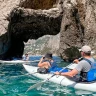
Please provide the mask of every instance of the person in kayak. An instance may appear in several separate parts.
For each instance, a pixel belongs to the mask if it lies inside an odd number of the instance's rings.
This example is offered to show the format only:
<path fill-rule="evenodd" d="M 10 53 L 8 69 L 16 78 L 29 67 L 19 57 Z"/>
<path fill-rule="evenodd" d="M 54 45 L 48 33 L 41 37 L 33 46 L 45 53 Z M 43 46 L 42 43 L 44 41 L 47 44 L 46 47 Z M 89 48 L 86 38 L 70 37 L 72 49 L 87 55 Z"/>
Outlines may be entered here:
<path fill-rule="evenodd" d="M 39 62 L 38 65 L 39 68 L 38 71 L 40 73 L 39 71 L 43 71 L 41 70 L 47 71 L 44 73 L 47 73 L 49 69 L 57 66 L 56 62 L 54 62 L 53 58 L 52 53 L 46 53 L 45 56 L 42 57 Z"/>
<path fill-rule="evenodd" d="M 27 52 L 23 58 L 24 61 L 28 61 L 29 59 L 28 53 Z"/>
<path fill-rule="evenodd" d="M 86 78 L 87 74 L 87 71 L 88 73 L 91 68 L 91 64 L 89 63 L 92 62 L 94 62 L 94 60 L 91 55 L 91 48 L 88 46 L 86 45 L 82 47 L 80 51 L 81 53 L 82 58 L 83 56 L 83 60 L 79 61 L 77 60 L 73 61 L 78 63 L 75 69 L 72 70 L 68 72 L 61 72 L 63 73 L 59 72 L 55 72 L 56 75 L 59 75 L 72 77 L 77 76 L 75 75 L 80 73 L 80 77 L 79 80 L 82 81 L 87 81 L 87 76 Z M 93 78 L 94 78 L 94 77 L 93 76 Z M 90 62 L 89 62 L 89 61 L 90 61 Z"/>

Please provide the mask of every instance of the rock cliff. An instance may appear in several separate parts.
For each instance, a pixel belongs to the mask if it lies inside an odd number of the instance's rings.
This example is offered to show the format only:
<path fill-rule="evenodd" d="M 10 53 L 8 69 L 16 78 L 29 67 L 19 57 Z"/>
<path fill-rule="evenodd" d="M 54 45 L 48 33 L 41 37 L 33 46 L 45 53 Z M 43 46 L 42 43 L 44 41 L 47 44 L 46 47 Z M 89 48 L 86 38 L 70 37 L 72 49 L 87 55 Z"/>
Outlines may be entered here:
<path fill-rule="evenodd" d="M 63 16 L 61 25 L 61 29 L 60 34 L 61 32 L 60 40 L 61 38 L 60 43 L 60 53 L 63 58 L 68 58 L 65 56 L 69 53 L 66 53 L 66 49 L 75 47 L 79 48 L 84 45 L 88 45 L 91 46 L 95 53 L 96 47 L 96 37 L 95 39 L 96 33 L 96 9 L 95 11 L 96 7 L 96 1 L 94 0 L 62 0 L 60 1 L 63 13 Z M 74 60 L 74 56 L 73 55 L 77 54 L 76 50 L 75 52 L 71 52 L 73 57 Z"/>
<path fill-rule="evenodd" d="M 44 10 L 41 10 L 43 5 L 42 4 L 43 1 L 42 0 L 39 2 L 41 2 L 40 4 L 38 2 L 38 4 L 35 1 L 33 2 L 26 0 L 28 1 L 23 1 L 19 3 L 17 7 L 13 7 L 12 11 L 11 9 L 9 14 L 6 18 L 9 23 L 8 22 L 8 27 L 6 28 L 8 28 L 5 33 L 4 35 L 8 35 L 5 37 L 3 35 L 3 37 L 6 41 L 7 42 L 2 42 L 3 40 L 1 42 L 1 50 L 2 48 L 1 52 L 3 52 L 0 54 L 0 58 L 3 59 L 12 59 L 12 57 L 21 58 L 24 50 L 24 42 L 26 42 L 30 39 L 38 39 L 38 38 L 43 36 L 46 35 L 55 35 L 59 33 L 60 31 L 60 27 L 61 23 L 62 15 L 59 14 L 59 12 L 58 8 L 52 8 L 51 7 L 55 4 L 56 4 L 56 2 L 54 3 L 53 1 L 53 3 L 49 0 L 49 4 L 45 7 L 44 6 Z M 37 4 L 37 5 L 36 8 L 33 9 L 29 9 L 29 6 L 28 7 L 27 4 L 31 4 L 33 5 Z M 38 5 L 40 6 L 38 8 L 40 9 L 36 10 Z M 44 5 L 46 3 L 48 3 L 44 1 Z M 8 37 L 8 40 L 6 40 L 6 37 Z M 26 8 L 27 5 L 28 8 Z M 50 8 L 52 9 L 48 9 L 48 8 Z M 6 48 L 6 50 L 3 49 Z M 46 10 L 47 8 L 48 10 Z M 40 5 L 41 4 L 41 7 Z M 31 5 L 30 7 L 31 8 Z"/>
<path fill-rule="evenodd" d="M 96 24 L 96 1 L 94 0 L 48 0 L 14 0 L 16 1 L 10 0 L 1 0 L 0 3 L 1 6 L 0 7 L 1 11 L 0 20 L 0 59 L 5 59 L 15 57 L 21 58 L 24 50 L 24 42 L 26 42 L 30 39 L 37 39 L 45 35 L 56 35 L 60 32 L 60 49 L 59 53 L 62 58 L 68 60 L 73 60 L 74 58 L 78 58 L 79 56 L 78 48 L 86 44 L 91 46 L 94 51 L 95 51 L 96 47 L 96 39 L 95 41 L 96 33 L 96 28 L 95 30 Z"/>

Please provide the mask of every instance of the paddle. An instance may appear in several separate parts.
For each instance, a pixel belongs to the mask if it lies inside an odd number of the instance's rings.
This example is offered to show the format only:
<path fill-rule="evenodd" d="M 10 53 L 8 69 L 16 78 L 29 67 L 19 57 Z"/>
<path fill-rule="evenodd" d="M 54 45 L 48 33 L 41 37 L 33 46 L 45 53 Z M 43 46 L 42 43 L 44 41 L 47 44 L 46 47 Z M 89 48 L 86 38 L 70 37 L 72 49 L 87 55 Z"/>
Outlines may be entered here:
<path fill-rule="evenodd" d="M 53 74 L 51 77 L 47 78 L 47 79 L 35 84 L 28 88 L 26 92 L 28 92 L 30 90 L 42 85 L 43 84 L 48 81 L 50 80 L 48 79 L 50 79 L 57 74 Z M 74 63 L 72 63 L 70 64 L 59 71 L 60 72 L 61 72 L 66 68 L 72 65 Z"/>
<path fill-rule="evenodd" d="M 43 84 L 48 81 L 50 81 L 48 80 L 57 74 L 53 74 L 51 77 L 47 78 L 47 79 L 35 84 L 28 88 L 26 92 L 28 92 L 30 90 L 42 85 Z M 59 71 L 60 72 L 61 72 L 66 68 L 67 68 L 73 64 L 72 62 L 71 64 L 70 64 Z M 81 61 L 83 58 L 81 57 L 77 60 Z"/>
<path fill-rule="evenodd" d="M 29 61 L 32 62 L 39 62 L 41 60 L 32 60 L 34 61 Z"/>

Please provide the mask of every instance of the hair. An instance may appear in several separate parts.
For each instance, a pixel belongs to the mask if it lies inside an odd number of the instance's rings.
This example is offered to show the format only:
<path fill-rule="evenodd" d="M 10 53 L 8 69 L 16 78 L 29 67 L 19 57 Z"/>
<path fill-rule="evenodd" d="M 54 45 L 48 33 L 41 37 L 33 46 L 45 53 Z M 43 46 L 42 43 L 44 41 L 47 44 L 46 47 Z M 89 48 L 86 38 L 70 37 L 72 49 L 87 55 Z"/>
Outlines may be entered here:
<path fill-rule="evenodd" d="M 83 52 L 86 54 L 84 55 L 90 56 L 91 54 L 91 52 L 87 53 Z"/>
<path fill-rule="evenodd" d="M 46 53 L 44 57 L 50 59 L 52 59 L 52 53 Z"/>

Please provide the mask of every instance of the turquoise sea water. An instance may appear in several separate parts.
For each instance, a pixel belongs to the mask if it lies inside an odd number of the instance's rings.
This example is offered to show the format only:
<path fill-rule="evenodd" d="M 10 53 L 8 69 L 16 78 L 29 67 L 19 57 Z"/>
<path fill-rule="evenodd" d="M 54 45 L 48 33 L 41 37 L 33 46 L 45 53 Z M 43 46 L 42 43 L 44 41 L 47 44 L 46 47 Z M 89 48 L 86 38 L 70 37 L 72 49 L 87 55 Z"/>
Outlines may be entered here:
<path fill-rule="evenodd" d="M 28 88 L 34 84 L 38 83 L 36 82 L 41 82 L 42 80 L 32 76 L 33 75 L 29 75 L 23 67 L 21 63 L 20 65 L 19 63 L 17 64 L 1 64 L 0 67 L 0 96 L 96 96 L 96 93 L 94 92 L 90 92 L 82 90 L 77 90 L 73 88 L 70 88 L 59 85 L 51 82 L 47 82 L 37 88 L 31 90 L 27 92 L 26 91 Z M 54 57 L 54 59 L 58 64 L 60 66 L 65 66 L 68 64 L 66 63 L 62 60 L 62 59 L 58 57 Z M 40 56 L 33 56 L 29 59 L 34 60 L 39 60 L 40 58 Z M 37 66 L 37 62 L 33 63 L 32 64 L 36 66 Z"/>

